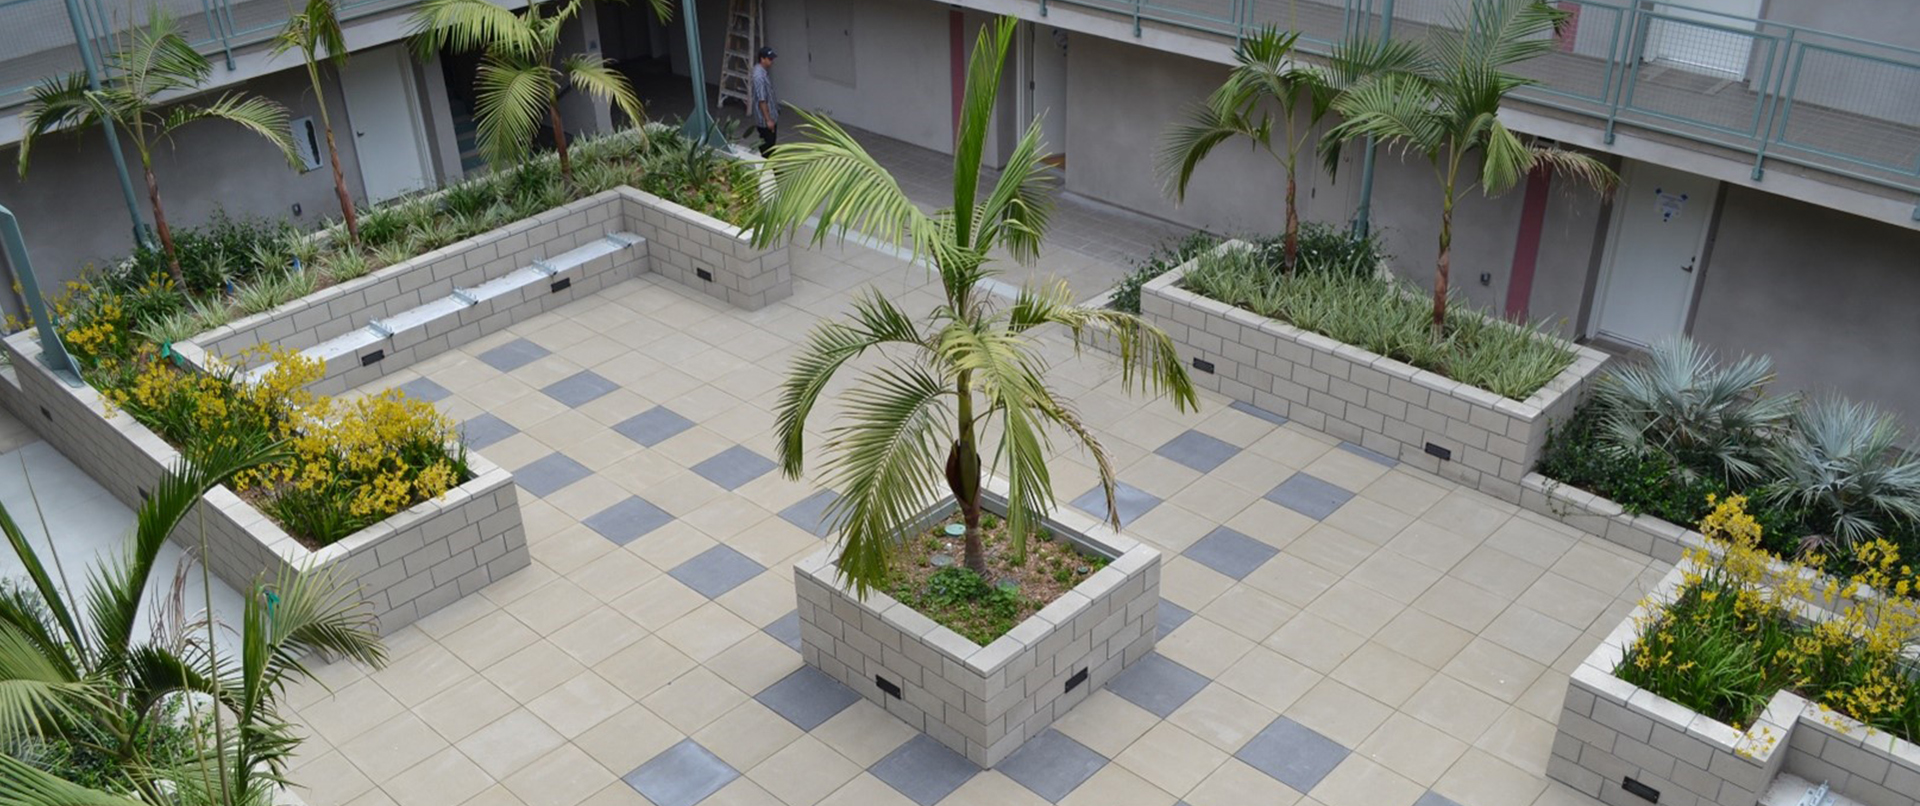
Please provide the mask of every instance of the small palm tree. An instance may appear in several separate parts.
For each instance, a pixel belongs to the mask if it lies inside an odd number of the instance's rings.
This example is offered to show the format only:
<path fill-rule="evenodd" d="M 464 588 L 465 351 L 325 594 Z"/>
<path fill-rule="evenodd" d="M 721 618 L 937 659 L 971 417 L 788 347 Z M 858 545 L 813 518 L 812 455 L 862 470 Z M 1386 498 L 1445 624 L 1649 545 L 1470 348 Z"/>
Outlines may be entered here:
<path fill-rule="evenodd" d="M 1007 519 L 1015 562 L 1024 561 L 1024 537 L 1054 502 L 1047 464 L 1048 428 L 1064 429 L 1094 457 L 1115 528 L 1114 474 L 1103 448 L 1070 406 L 1045 385 L 1046 362 L 1034 350 L 1029 333 L 1046 324 L 1064 325 L 1076 342 L 1096 327 L 1112 333 L 1120 349 L 1124 381 L 1168 394 L 1182 411 L 1196 406 L 1195 393 L 1167 335 L 1131 314 L 1074 306 L 1064 283 L 1022 291 L 1009 308 L 997 308 L 984 288 L 990 251 L 1003 245 L 1021 262 L 1036 258 L 1052 205 L 1038 120 L 1026 130 L 999 176 L 981 198 L 982 154 L 1016 21 L 1006 17 L 982 31 L 969 68 L 955 151 L 952 205 L 928 215 L 915 206 L 894 178 L 833 121 L 802 111 L 804 140 L 775 148 L 767 159 L 777 190 L 758 201 L 747 227 L 762 247 L 792 237 L 818 212 L 813 243 L 854 230 L 903 246 L 931 261 L 945 296 L 924 322 L 875 291 L 861 297 L 847 321 L 827 321 L 815 329 L 784 384 L 775 424 L 780 462 L 789 478 L 802 476 L 806 421 L 839 368 L 871 350 L 890 360 L 845 394 L 846 423 L 831 430 L 827 482 L 843 491 L 829 516 L 842 537 L 839 573 L 861 596 L 886 579 L 888 559 L 910 520 L 937 497 L 942 480 L 957 502 L 965 523 L 964 562 L 975 574 L 988 574 L 981 533 L 982 435 L 992 421 L 1001 434 L 991 453 L 1008 478 Z"/>
<path fill-rule="evenodd" d="M 1341 143 L 1370 136 L 1389 148 L 1419 154 L 1432 163 L 1443 191 L 1435 280 L 1432 329 L 1436 340 L 1443 336 L 1449 281 L 1453 214 L 1456 196 L 1477 186 L 1488 195 L 1506 191 L 1535 169 L 1557 170 L 1607 193 L 1617 179 L 1611 170 L 1591 156 L 1537 144 L 1512 132 L 1497 117 L 1508 94 L 1537 82 L 1504 70 L 1553 49 L 1552 35 L 1570 15 L 1542 0 L 1474 0 L 1462 10 L 1452 11 L 1447 25 L 1436 27 L 1415 59 L 1387 58 L 1393 69 L 1368 69 L 1376 65 L 1360 65 L 1363 76 L 1335 98 L 1332 108 L 1345 118 L 1320 141 L 1330 172 L 1337 163 Z M 1394 57 L 1400 52 L 1394 47 L 1362 42 L 1348 49 L 1351 54 Z"/>
<path fill-rule="evenodd" d="M 19 150 L 18 172 L 26 176 L 34 140 L 49 133 L 98 126 L 103 120 L 125 131 L 135 146 L 144 174 L 157 232 L 176 288 L 187 291 L 152 163 L 155 149 L 186 124 L 216 118 L 237 124 L 269 141 L 296 167 L 299 161 L 290 139 L 285 108 L 268 100 L 239 93 L 226 93 L 210 104 L 170 103 L 163 97 L 193 91 L 209 79 L 212 65 L 187 42 L 173 18 L 154 6 L 146 26 L 135 26 L 104 55 L 112 77 L 98 90 L 91 89 L 84 72 L 46 81 L 33 90 Z"/>
<path fill-rule="evenodd" d="M 210 612 L 196 624 L 185 619 L 181 580 L 177 578 L 171 615 L 150 641 L 134 640 L 139 611 L 161 547 L 203 494 L 241 471 L 281 457 L 278 446 L 214 450 L 194 464 L 183 463 L 164 477 L 138 511 L 133 537 L 126 553 L 92 570 L 82 597 L 74 594 L 55 555 L 53 572 L 0 506 L 0 528 L 27 571 L 28 586 L 0 588 L 0 746 L 16 747 L 42 741 L 62 741 L 116 762 L 105 792 L 67 781 L 11 755 L 0 754 L 0 802 L 32 806 L 202 803 L 235 806 L 264 803 L 272 787 L 283 781 L 286 762 L 301 741 L 279 711 L 276 700 L 289 683 L 309 676 L 302 660 L 317 652 L 375 665 L 384 663 L 384 650 L 365 602 L 321 572 L 249 593 L 237 631 L 237 658 L 223 657 Z M 187 724 L 195 743 L 186 759 L 156 758 L 147 736 L 181 704 L 194 715 Z"/>
<path fill-rule="evenodd" d="M 1293 57 L 1299 34 L 1268 26 L 1236 47 L 1235 66 L 1225 81 L 1181 123 L 1171 128 L 1160 153 L 1160 168 L 1178 199 L 1183 202 L 1194 171 L 1216 146 L 1236 137 L 1245 138 L 1278 161 L 1286 173 L 1284 263 L 1291 269 L 1297 256 L 1299 222 L 1296 194 L 1297 158 L 1332 101 L 1333 76 L 1327 71 L 1299 63 Z M 1278 113 L 1280 144 L 1275 148 L 1275 109 Z"/>
<path fill-rule="evenodd" d="M 551 127 L 563 179 L 572 180 L 567 140 L 558 103 L 564 81 L 598 99 L 613 103 L 635 124 L 644 120 L 640 102 L 629 81 L 598 54 L 575 54 L 555 61 L 563 26 L 579 14 L 584 0 L 570 0 L 557 7 L 534 0 L 522 15 L 486 0 L 425 0 L 413 14 L 416 53 L 424 60 L 446 47 L 484 54 L 476 80 L 477 136 L 482 153 L 496 166 L 516 162 L 529 153 L 544 116 Z M 650 0 L 653 10 L 663 22 L 671 17 L 671 0 Z"/>
<path fill-rule="evenodd" d="M 331 61 L 337 70 L 349 56 L 333 0 L 307 0 L 304 8 L 292 14 L 276 40 L 273 51 L 276 55 L 292 50 L 299 50 L 304 60 L 324 134 L 337 195 L 349 241 L 357 244 L 359 240 L 357 213 L 345 182 L 331 125 L 321 78 L 321 58 Z"/>

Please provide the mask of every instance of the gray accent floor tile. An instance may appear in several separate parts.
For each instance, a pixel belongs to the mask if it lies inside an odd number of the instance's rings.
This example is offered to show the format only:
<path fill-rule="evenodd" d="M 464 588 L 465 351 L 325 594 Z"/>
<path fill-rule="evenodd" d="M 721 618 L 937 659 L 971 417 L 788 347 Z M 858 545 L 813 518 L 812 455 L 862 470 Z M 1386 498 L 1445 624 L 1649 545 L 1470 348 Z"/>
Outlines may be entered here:
<path fill-rule="evenodd" d="M 1394 467 L 1399 464 L 1399 460 L 1387 455 L 1352 442 L 1342 441 L 1339 446 L 1343 450 L 1387 467 Z"/>
<path fill-rule="evenodd" d="M 432 403 L 441 401 L 452 395 L 450 390 L 430 379 L 422 377 L 402 384 L 397 387 L 407 398 Z"/>
<path fill-rule="evenodd" d="M 1414 802 L 1413 806 L 1462 806 L 1462 805 L 1431 790 L 1427 790 L 1419 799 Z"/>
<path fill-rule="evenodd" d="M 1191 429 L 1175 437 L 1156 449 L 1155 453 L 1204 474 L 1212 471 L 1239 453 L 1242 448 L 1204 433 Z"/>
<path fill-rule="evenodd" d="M 1304 472 L 1298 472 L 1278 485 L 1265 496 L 1267 500 L 1317 520 L 1326 518 L 1353 497 L 1354 493 Z"/>
<path fill-rule="evenodd" d="M 917 735 L 873 765 L 869 772 L 920 806 L 933 806 L 978 774 L 979 768 L 963 756 L 924 734 Z"/>
<path fill-rule="evenodd" d="M 1289 422 L 1288 418 L 1278 414 L 1242 401 L 1235 401 L 1230 404 L 1229 408 L 1249 415 L 1265 421 L 1277 426 L 1284 425 Z"/>
<path fill-rule="evenodd" d="M 576 408 L 618 389 L 619 385 L 589 370 L 583 370 L 575 374 L 550 384 L 542 389 L 545 394 L 557 401 L 571 408 Z"/>
<path fill-rule="evenodd" d="M 585 519 L 584 524 L 617 545 L 625 545 L 673 521 L 674 516 L 638 496 L 631 496 Z"/>
<path fill-rule="evenodd" d="M 775 466 L 772 461 L 741 445 L 735 445 L 699 463 L 691 468 L 694 472 L 721 487 L 731 491 L 773 470 Z"/>
<path fill-rule="evenodd" d="M 591 475 L 589 469 L 561 453 L 555 452 L 513 471 L 514 481 L 536 497 L 545 497 Z"/>
<path fill-rule="evenodd" d="M 763 632 L 793 649 L 796 653 L 802 650 L 800 622 L 798 611 L 794 610 L 762 628 Z"/>
<path fill-rule="evenodd" d="M 827 510 L 838 498 L 838 494 L 830 489 L 824 489 L 814 493 L 781 511 L 779 516 L 798 527 L 818 537 L 827 537 L 831 525 L 827 520 Z"/>
<path fill-rule="evenodd" d="M 1160 499 L 1140 489 L 1119 481 L 1116 485 L 1115 496 L 1121 524 L 1123 528 L 1161 503 Z M 1094 488 L 1074 499 L 1072 505 L 1103 521 L 1108 518 L 1105 496 L 1100 486 Z"/>
<path fill-rule="evenodd" d="M 489 413 L 482 413 L 464 422 L 461 429 L 467 448 L 478 450 L 490 446 L 518 433 L 520 429 Z"/>
<path fill-rule="evenodd" d="M 686 738 L 625 775 L 622 780 L 656 806 L 693 806 L 739 777 L 740 773 L 691 738 Z"/>
<path fill-rule="evenodd" d="M 1142 708 L 1162 718 L 1166 718 L 1211 682 L 1208 678 L 1154 652 L 1148 654 L 1108 683 L 1108 690 Z"/>
<path fill-rule="evenodd" d="M 483 352 L 477 357 L 483 362 L 502 372 L 510 372 L 550 354 L 548 350 L 529 340 L 521 338 Z"/>
<path fill-rule="evenodd" d="M 756 700 L 804 731 L 810 731 L 837 715 L 858 700 L 860 696 L 828 675 L 811 666 L 804 665 L 754 696 Z"/>
<path fill-rule="evenodd" d="M 717 598 L 766 570 L 760 564 L 726 545 L 717 545 L 673 568 L 669 575 L 708 598 Z"/>
<path fill-rule="evenodd" d="M 1163 640 L 1172 632 L 1178 628 L 1193 616 L 1193 612 L 1162 598 L 1159 605 L 1157 617 L 1158 640 Z"/>
<path fill-rule="evenodd" d="M 1108 763 L 1107 758 L 1054 729 L 1049 728 L 1025 743 L 994 768 L 1052 804 L 1056 803 L 1076 789 Z"/>
<path fill-rule="evenodd" d="M 1190 546 L 1182 553 L 1189 558 L 1236 580 L 1241 580 L 1279 553 L 1278 549 L 1225 526 L 1220 526 Z"/>
<path fill-rule="evenodd" d="M 694 423 L 664 406 L 656 406 L 615 425 L 612 429 L 644 447 L 652 447 L 692 427 Z"/>
<path fill-rule="evenodd" d="M 1237 758 L 1298 792 L 1308 793 L 1350 754 L 1350 749 L 1286 717 L 1279 717 L 1234 754 Z"/>

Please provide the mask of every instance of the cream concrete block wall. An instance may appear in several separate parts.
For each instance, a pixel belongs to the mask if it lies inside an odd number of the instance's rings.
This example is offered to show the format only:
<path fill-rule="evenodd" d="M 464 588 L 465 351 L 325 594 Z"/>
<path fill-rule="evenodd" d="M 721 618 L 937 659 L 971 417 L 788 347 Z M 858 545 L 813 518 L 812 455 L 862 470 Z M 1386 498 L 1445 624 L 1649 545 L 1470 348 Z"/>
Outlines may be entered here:
<path fill-rule="evenodd" d="M 1142 315 L 1169 334 L 1198 385 L 1466 485 L 1514 502 L 1521 498 L 1521 482 L 1537 462 L 1551 427 L 1569 418 L 1589 393 L 1608 355 L 1573 344 L 1574 362 L 1525 401 L 1515 401 L 1182 289 L 1179 284 L 1196 259 L 1145 284 L 1142 295 Z M 1246 248 L 1242 242 L 1229 241 L 1218 249 Z M 1450 455 L 1444 460 L 1429 452 L 1429 445 Z"/>
<path fill-rule="evenodd" d="M 1684 566 L 1667 574 L 1648 603 L 1636 609 L 1572 673 L 1547 768 L 1547 775 L 1611 806 L 1640 806 L 1648 801 L 1626 788 L 1638 784 L 1658 791 L 1658 803 L 1677 806 L 1754 806 L 1785 773 L 1807 781 L 1831 783 L 1834 792 L 1866 806 L 1920 806 L 1920 747 L 1822 708 L 1790 692 L 1777 692 L 1753 725 L 1741 731 L 1613 676 L 1649 611 L 1675 599 L 1683 584 Z M 1798 793 L 1783 800 L 1767 802 L 1797 803 Z M 1820 616 L 1809 607 L 1806 616 Z"/>
<path fill-rule="evenodd" d="M 1116 559 L 1003 636 L 983 648 L 878 590 L 862 600 L 837 580 L 832 547 L 794 565 L 804 660 L 909 724 L 983 767 L 991 767 L 1150 651 L 1156 642 L 1161 558 L 1157 551 L 1128 537 L 1098 528 L 1091 518 L 1063 512 L 1047 525 L 1055 534 Z"/>
<path fill-rule="evenodd" d="M 792 295 L 790 248 L 785 244 L 768 249 L 756 249 L 740 228 L 641 190 L 624 187 L 617 189 L 626 201 L 625 212 L 634 230 L 648 239 L 648 256 L 652 271 L 740 308 L 756 310 Z"/>

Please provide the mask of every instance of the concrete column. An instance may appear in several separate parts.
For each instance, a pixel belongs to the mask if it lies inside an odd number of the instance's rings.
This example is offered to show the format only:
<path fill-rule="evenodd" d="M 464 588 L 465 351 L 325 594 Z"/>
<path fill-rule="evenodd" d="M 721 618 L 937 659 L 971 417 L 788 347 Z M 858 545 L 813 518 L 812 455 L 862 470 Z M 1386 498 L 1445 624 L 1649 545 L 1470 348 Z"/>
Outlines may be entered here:
<path fill-rule="evenodd" d="M 563 96 L 560 102 L 561 115 L 570 130 L 569 135 L 575 135 L 611 131 L 613 125 L 610 104 L 602 102 L 577 88 Z M 593 3 L 582 4 L 580 15 L 562 28 L 558 54 L 562 59 L 577 54 L 599 55 L 600 51 L 600 36 L 596 8 Z"/>
<path fill-rule="evenodd" d="M 443 186 L 461 180 L 464 176 L 461 154 L 452 118 L 444 73 L 440 59 L 436 55 L 431 59 L 418 64 L 416 73 L 430 155 L 437 183 Z"/>

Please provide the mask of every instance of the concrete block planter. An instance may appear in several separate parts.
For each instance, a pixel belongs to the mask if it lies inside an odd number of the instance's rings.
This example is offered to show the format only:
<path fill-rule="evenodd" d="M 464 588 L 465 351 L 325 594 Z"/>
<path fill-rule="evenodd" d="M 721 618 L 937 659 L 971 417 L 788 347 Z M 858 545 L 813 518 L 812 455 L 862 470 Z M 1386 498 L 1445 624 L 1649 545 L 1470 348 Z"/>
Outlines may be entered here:
<path fill-rule="evenodd" d="M 790 249 L 786 244 L 767 249 L 756 249 L 741 228 L 643 191 L 625 187 L 617 189 L 625 201 L 625 215 L 635 230 L 648 238 L 652 271 L 738 307 L 756 311 L 770 303 L 787 298 L 792 292 Z"/>
<path fill-rule="evenodd" d="M 1502 498 L 1519 501 L 1522 480 L 1536 464 L 1551 426 L 1568 418 L 1590 392 L 1608 355 L 1573 344 L 1574 362 L 1525 401 L 1515 401 L 1182 289 L 1180 283 L 1197 259 L 1148 282 L 1142 292 L 1142 315 L 1171 335 L 1196 384 Z M 1219 250 L 1245 248 L 1242 242 L 1228 241 Z"/>
<path fill-rule="evenodd" d="M 204 522 L 208 569 L 234 589 L 247 592 L 260 583 L 327 568 L 343 584 L 356 585 L 378 619 L 382 633 L 390 633 L 529 564 L 530 557 L 512 475 L 471 451 L 467 455 L 474 477 L 435 499 L 417 505 L 322 549 L 310 550 L 280 529 L 270 518 L 223 485 L 206 494 L 173 537 L 185 545 L 199 542 L 198 526 Z M 13 378 L 0 383 L 0 398 L 47 441 L 127 506 L 136 507 L 180 455 L 161 437 L 123 412 L 108 416 L 100 393 L 88 385 L 71 386 L 54 376 L 39 360 L 39 346 L 29 331 L 9 336 L 4 343 L 14 368 Z"/>
<path fill-rule="evenodd" d="M 864 602 L 835 580 L 836 547 L 824 550 L 794 566 L 805 661 L 982 767 L 991 767 L 1147 653 L 1156 642 L 1161 558 L 1157 551 L 1075 512 L 1062 511 L 1044 523 L 1057 537 L 1112 559 L 1110 564 L 991 644 L 982 647 L 876 590 Z M 1004 515 L 1004 482 L 990 481 L 987 508 Z M 929 525 L 953 511 L 950 499 L 928 510 L 919 522 Z"/>
<path fill-rule="evenodd" d="M 1661 803 L 1682 806 L 1752 806 L 1757 803 L 1795 805 L 1811 784 L 1830 783 L 1838 804 L 1869 804 L 1873 806 L 1920 806 L 1920 746 L 1865 726 L 1786 691 L 1776 693 L 1755 723 L 1743 732 L 1613 676 L 1649 611 L 1675 599 L 1683 583 L 1683 568 L 1677 568 L 1664 578 L 1657 591 L 1584 660 L 1571 677 L 1547 769 L 1549 776 L 1609 804 Z"/>

